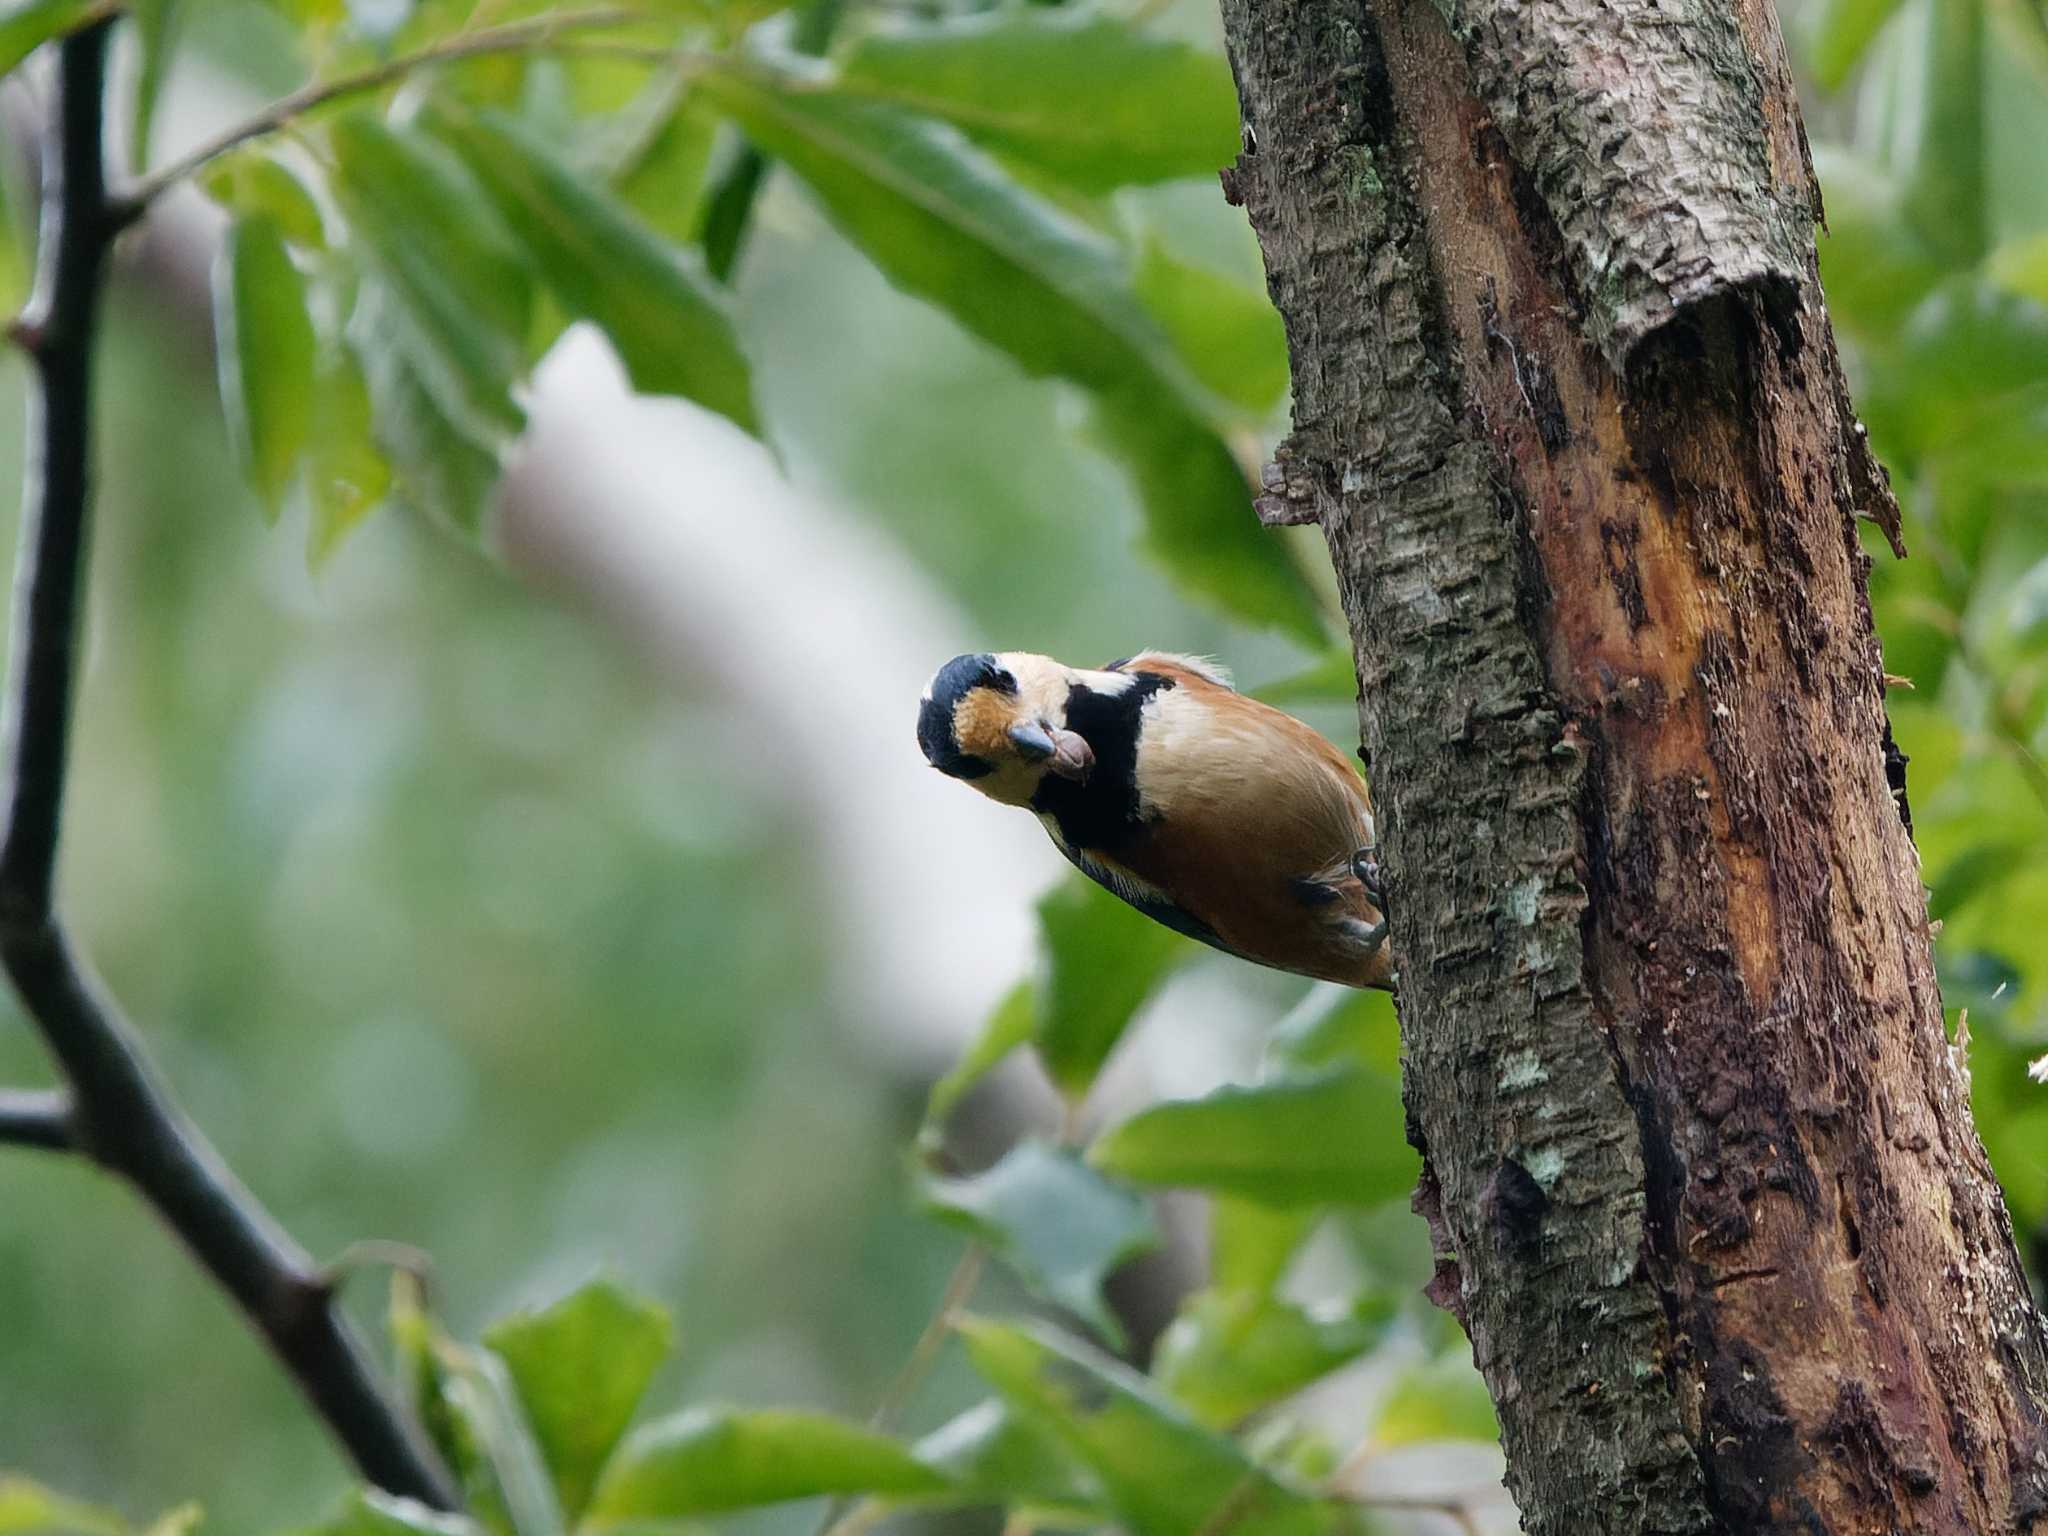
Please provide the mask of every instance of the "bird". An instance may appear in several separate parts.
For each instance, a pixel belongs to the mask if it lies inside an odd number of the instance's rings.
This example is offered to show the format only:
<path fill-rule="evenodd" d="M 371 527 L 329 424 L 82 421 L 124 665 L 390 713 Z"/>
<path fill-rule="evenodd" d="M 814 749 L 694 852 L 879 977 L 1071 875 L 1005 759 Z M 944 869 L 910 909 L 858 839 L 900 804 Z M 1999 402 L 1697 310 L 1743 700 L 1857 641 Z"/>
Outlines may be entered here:
<path fill-rule="evenodd" d="M 1015 651 L 960 654 L 941 666 L 921 698 L 916 737 L 929 765 L 997 802 L 1033 811 L 1063 855 L 1085 875 L 1154 920 L 1213 947 L 1264 966 L 1348 985 L 1392 990 L 1395 975 L 1371 802 L 1365 781 L 1341 752 L 1307 724 L 1236 691 L 1228 672 L 1208 659 L 1162 651 L 1143 651 L 1098 669 L 1073 669 L 1048 656 Z"/>

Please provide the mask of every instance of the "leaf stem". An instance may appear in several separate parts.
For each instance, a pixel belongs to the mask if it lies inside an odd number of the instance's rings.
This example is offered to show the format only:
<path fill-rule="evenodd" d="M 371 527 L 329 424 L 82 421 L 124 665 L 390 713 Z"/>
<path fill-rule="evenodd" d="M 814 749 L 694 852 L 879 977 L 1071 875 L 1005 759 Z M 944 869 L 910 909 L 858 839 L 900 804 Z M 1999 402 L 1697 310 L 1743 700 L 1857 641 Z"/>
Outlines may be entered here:
<path fill-rule="evenodd" d="M 335 101 L 392 85 L 423 68 L 464 59 L 557 47 L 586 50 L 592 45 L 562 43 L 563 34 L 621 26 L 645 20 L 644 12 L 632 7 L 604 6 L 505 23 L 450 37 L 414 52 L 358 72 L 311 83 L 283 97 L 138 180 L 117 204 L 125 218 L 141 211 L 168 188 L 187 179 L 218 157 L 248 142 L 278 132 L 305 115 Z M 675 52 L 623 44 L 618 47 L 632 57 L 653 61 L 676 58 Z"/>
<path fill-rule="evenodd" d="M 125 214 L 107 196 L 104 159 L 105 57 L 111 23 L 102 20 L 60 43 L 53 123 L 44 141 L 43 209 L 35 292 L 11 332 L 35 364 L 28 433 L 36 446 L 24 485 L 4 720 L 4 822 L 0 822 L 0 961 L 68 1084 L 68 1106 L 60 1121 L 55 1097 L 13 1097 L 15 1139 L 47 1147 L 65 1143 L 131 1183 L 244 1311 L 370 1482 L 443 1509 L 456 1506 L 454 1487 L 429 1444 L 384 1390 L 366 1352 L 316 1267 L 239 1182 L 171 1098 L 133 1029 L 85 966 L 52 902 L 76 669 L 91 488 L 91 370 L 106 256 Z"/>

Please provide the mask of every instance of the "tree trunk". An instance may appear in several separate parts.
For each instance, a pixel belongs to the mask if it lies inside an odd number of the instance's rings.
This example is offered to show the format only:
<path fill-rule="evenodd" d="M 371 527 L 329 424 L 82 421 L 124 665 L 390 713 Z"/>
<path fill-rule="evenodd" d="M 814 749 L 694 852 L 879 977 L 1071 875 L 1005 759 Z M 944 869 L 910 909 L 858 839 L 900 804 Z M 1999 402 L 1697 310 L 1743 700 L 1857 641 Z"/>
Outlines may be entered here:
<path fill-rule="evenodd" d="M 1350 617 L 1399 958 L 1409 1120 L 1440 1263 L 1433 1293 L 1463 1319 L 1500 1411 L 1512 1490 L 1534 1532 L 2025 1532 L 2048 1517 L 2048 1348 L 1969 1109 L 1964 1042 L 1946 1037 L 1902 784 L 1894 788 L 1858 514 L 1898 535 L 1894 504 L 1851 413 L 1816 275 L 1811 230 L 1819 202 L 1773 10 L 1754 0 L 1222 0 L 1245 115 L 1244 152 L 1225 185 L 1250 211 L 1292 347 L 1296 428 L 1267 477 L 1268 520 L 1322 523 Z"/>

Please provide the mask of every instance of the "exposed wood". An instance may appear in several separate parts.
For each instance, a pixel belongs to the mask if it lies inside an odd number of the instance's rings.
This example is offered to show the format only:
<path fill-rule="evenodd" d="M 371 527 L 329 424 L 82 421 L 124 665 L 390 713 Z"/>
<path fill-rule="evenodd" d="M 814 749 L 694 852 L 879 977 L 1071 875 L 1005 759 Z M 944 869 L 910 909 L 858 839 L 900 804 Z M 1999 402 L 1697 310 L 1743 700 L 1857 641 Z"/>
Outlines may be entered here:
<path fill-rule="evenodd" d="M 1897 518 L 1849 408 L 1802 218 L 1816 197 L 1773 13 L 1765 3 L 1433 5 L 1421 0 L 1225 0 L 1246 120 L 1245 152 L 1226 183 L 1252 214 L 1293 351 L 1297 427 L 1268 482 L 1268 516 L 1314 516 L 1325 528 L 1351 618 L 1394 922 L 1412 1135 L 1426 1156 L 1421 1205 L 1438 1235 L 1438 1295 L 1464 1319 L 1501 1411 L 1511 1483 L 1530 1532 L 2025 1531 L 2048 1514 L 2047 1347 L 1967 1105 L 1967 1070 L 1944 1032 L 1917 863 L 1887 771 L 1883 684 L 1856 518 Z"/>

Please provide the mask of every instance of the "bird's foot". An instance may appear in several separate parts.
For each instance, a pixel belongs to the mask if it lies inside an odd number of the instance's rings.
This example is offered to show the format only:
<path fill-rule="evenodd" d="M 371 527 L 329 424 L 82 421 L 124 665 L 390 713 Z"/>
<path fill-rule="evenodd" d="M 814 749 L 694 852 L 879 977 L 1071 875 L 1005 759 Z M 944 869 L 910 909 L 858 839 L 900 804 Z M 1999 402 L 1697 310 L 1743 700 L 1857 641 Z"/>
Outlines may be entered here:
<path fill-rule="evenodd" d="M 1352 856 L 1352 870 L 1374 907 L 1384 913 L 1387 905 L 1384 882 L 1381 869 L 1374 857 L 1375 849 L 1361 849 Z"/>

